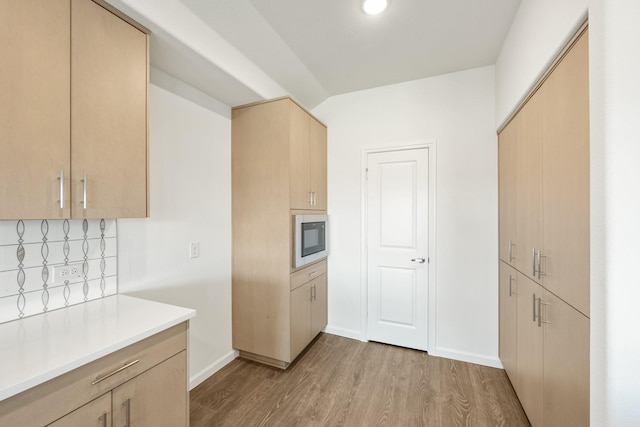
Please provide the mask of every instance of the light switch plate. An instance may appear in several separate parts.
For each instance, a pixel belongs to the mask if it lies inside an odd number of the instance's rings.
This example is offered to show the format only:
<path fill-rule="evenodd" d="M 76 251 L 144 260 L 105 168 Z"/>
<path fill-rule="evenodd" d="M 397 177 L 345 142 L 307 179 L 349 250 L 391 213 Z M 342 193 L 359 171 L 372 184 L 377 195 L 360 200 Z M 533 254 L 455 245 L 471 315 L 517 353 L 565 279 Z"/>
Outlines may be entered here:
<path fill-rule="evenodd" d="M 190 243 L 190 258 L 195 258 L 199 257 L 200 250 L 199 246 L 199 242 L 194 242 Z"/>

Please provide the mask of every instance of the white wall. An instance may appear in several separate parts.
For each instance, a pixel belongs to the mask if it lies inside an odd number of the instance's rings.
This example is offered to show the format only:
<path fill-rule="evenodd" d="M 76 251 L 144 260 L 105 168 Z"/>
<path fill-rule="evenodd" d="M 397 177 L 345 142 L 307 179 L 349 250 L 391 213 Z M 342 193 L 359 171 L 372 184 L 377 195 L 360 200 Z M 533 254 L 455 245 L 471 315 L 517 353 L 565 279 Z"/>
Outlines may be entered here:
<path fill-rule="evenodd" d="M 191 322 L 189 338 L 189 372 L 192 387 L 206 378 L 236 356 L 231 347 L 231 218 L 230 123 L 229 114 L 223 115 L 202 107 L 155 85 L 151 85 L 150 102 L 150 219 L 118 219 L 119 291 L 125 294 L 196 309 L 198 314 Z M 189 259 L 189 242 L 200 242 L 200 258 Z"/>
<path fill-rule="evenodd" d="M 486 67 L 472 70 L 331 97 L 313 111 L 328 127 L 328 209 L 331 219 L 331 255 L 329 261 L 329 332 L 361 339 L 367 338 L 361 327 L 361 256 L 361 151 L 367 148 L 404 145 L 426 140 L 437 140 L 436 225 L 437 346 L 431 353 L 500 367 L 497 357 L 498 349 L 497 144 L 494 123 L 494 67 Z"/>
<path fill-rule="evenodd" d="M 640 155 L 640 96 L 640 57 L 635 54 L 640 33 L 637 21 L 640 16 L 640 3 L 635 0 L 574 0 L 563 2 L 548 0 L 524 0 L 496 65 L 497 107 L 497 123 L 501 123 L 537 79 L 538 70 L 543 70 L 553 54 L 554 46 L 561 47 L 575 29 L 575 23 L 580 21 L 588 8 L 589 19 L 590 71 L 591 240 L 591 424 L 595 426 L 635 426 L 640 418 L 640 392 L 637 386 L 640 382 L 640 334 L 637 329 L 640 324 L 640 287 L 637 275 L 637 261 L 640 257 L 640 224 L 640 205 L 638 198 L 640 183 L 640 170 L 637 166 Z M 550 28 L 546 17 L 554 17 Z M 551 52 L 548 56 L 529 52 Z"/>
<path fill-rule="evenodd" d="M 496 128 L 500 126 L 520 103 L 562 48 L 586 18 L 587 0 L 522 0 L 522 1 L 496 63 Z"/>

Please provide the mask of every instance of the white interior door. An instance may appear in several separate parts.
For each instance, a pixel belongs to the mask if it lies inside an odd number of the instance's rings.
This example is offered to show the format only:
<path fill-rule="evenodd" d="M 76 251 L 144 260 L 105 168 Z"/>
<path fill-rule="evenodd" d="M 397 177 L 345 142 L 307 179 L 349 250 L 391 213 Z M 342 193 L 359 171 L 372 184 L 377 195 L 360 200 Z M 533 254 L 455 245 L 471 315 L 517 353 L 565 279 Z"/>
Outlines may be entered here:
<path fill-rule="evenodd" d="M 367 212 L 368 294 L 368 339 L 405 347 L 427 350 L 428 342 L 428 277 L 429 261 L 428 247 L 429 197 L 428 148 L 420 148 L 367 154 Z"/>

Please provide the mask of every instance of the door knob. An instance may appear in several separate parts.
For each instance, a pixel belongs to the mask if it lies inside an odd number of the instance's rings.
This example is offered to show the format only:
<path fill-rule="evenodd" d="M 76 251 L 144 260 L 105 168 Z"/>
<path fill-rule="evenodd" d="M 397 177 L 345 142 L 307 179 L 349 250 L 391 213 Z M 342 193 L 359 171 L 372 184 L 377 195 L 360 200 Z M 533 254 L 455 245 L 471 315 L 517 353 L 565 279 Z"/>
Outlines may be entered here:
<path fill-rule="evenodd" d="M 425 263 L 425 258 L 423 257 L 418 257 L 420 258 L 415 258 L 411 259 L 411 261 L 421 263 L 421 264 Z"/>

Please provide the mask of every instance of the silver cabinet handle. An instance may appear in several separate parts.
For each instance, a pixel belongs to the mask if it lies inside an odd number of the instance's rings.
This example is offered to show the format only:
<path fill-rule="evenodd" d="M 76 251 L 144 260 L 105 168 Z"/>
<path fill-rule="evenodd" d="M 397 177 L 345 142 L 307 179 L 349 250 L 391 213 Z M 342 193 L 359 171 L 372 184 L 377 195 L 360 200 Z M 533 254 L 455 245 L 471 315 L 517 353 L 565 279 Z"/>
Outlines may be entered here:
<path fill-rule="evenodd" d="M 125 423 L 124 427 L 130 427 L 130 405 L 131 407 L 130 399 L 128 396 L 123 403 L 123 406 L 125 406 Z"/>
<path fill-rule="evenodd" d="M 512 249 L 513 245 L 512 240 L 509 240 L 509 262 L 512 262 L 513 258 L 512 254 Z"/>
<path fill-rule="evenodd" d="M 536 296 L 534 292 L 533 297 L 533 322 L 537 321 L 536 320 Z"/>
<path fill-rule="evenodd" d="M 549 305 L 549 304 L 542 301 L 541 297 L 539 297 L 538 300 L 538 327 L 542 327 L 542 323 L 552 323 L 546 320 L 542 320 L 541 311 L 541 306 L 544 305 Z"/>
<path fill-rule="evenodd" d="M 512 275 L 509 275 L 509 297 L 513 296 L 512 295 Z"/>
<path fill-rule="evenodd" d="M 541 251 L 542 250 L 538 249 L 537 254 L 537 264 L 538 278 L 541 279 L 541 274 L 542 276 L 541 269 L 541 257 L 542 259 Z"/>
<path fill-rule="evenodd" d="M 107 427 L 107 413 L 103 411 L 99 418 L 99 419 L 101 423 L 102 427 Z"/>
<path fill-rule="evenodd" d="M 425 259 L 424 257 L 420 257 L 418 258 L 412 258 L 411 260 L 412 262 L 416 262 L 421 264 L 425 263 Z"/>
<path fill-rule="evenodd" d="M 312 287 L 312 301 L 315 301 L 317 298 L 316 290 L 316 286 L 315 283 Z"/>
<path fill-rule="evenodd" d="M 312 206 L 313 206 L 313 195 L 312 191 L 310 191 L 308 192 L 309 196 L 309 205 Z"/>
<path fill-rule="evenodd" d="M 97 377 L 91 384 L 91 385 L 95 385 L 104 380 L 118 373 L 123 371 L 128 368 L 136 364 L 140 361 L 140 358 L 129 363 L 124 364 L 123 366 L 113 371 L 112 372 L 100 377 Z"/>
<path fill-rule="evenodd" d="M 82 201 L 83 209 L 87 210 L 87 175 L 86 171 L 83 175 L 83 178 L 81 182 L 83 183 L 83 199 Z"/>
<path fill-rule="evenodd" d="M 59 178 L 58 178 L 60 182 L 59 191 L 59 205 L 60 209 L 64 209 L 64 203 L 65 199 L 64 192 L 64 170 L 60 170 L 60 174 Z"/>
<path fill-rule="evenodd" d="M 536 276 L 536 251 L 535 247 L 533 248 L 532 249 L 532 274 L 535 279 Z"/>
<path fill-rule="evenodd" d="M 311 277 L 315 276 L 315 275 L 319 273 L 317 271 L 313 271 L 309 273 L 308 276 Z"/>

